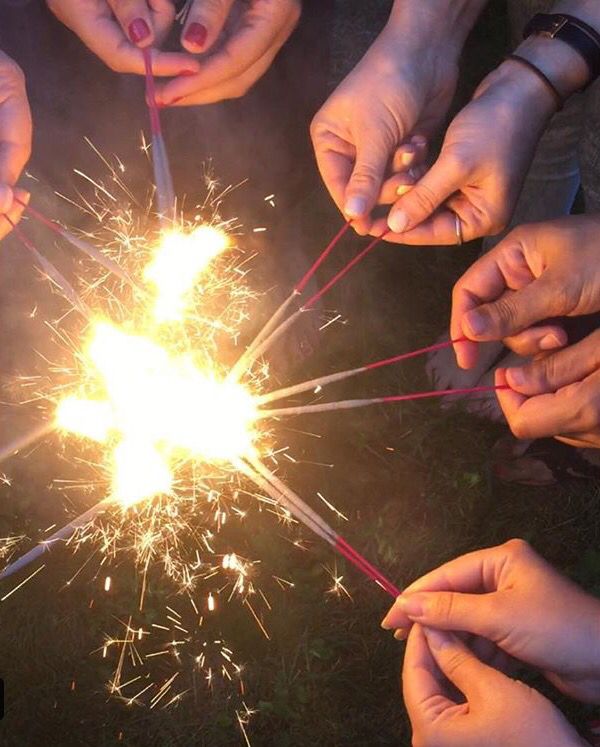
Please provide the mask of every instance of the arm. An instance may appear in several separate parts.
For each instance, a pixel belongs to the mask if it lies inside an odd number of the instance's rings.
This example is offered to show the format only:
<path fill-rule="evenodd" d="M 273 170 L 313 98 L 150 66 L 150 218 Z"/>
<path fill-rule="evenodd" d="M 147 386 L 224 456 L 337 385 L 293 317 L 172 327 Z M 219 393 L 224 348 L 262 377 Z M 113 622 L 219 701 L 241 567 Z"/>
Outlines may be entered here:
<path fill-rule="evenodd" d="M 458 60 L 466 37 L 487 0 L 396 0 L 389 21 L 363 59 L 338 87 L 314 118 L 311 133 L 320 172 L 332 197 L 345 216 L 352 219 L 359 233 L 366 233 L 371 225 L 370 216 L 397 148 L 412 135 L 432 136 L 442 124 L 454 94 L 458 73 Z"/>
<path fill-rule="evenodd" d="M 387 220 L 374 226 L 374 233 L 383 231 L 388 225 L 393 233 L 389 240 L 411 244 L 456 244 L 455 214 L 460 217 L 465 240 L 498 232 L 508 224 L 539 139 L 556 108 L 556 101 L 550 90 L 535 73 L 517 61 L 507 60 L 483 81 L 470 104 L 459 113 L 448 129 L 438 160 L 415 188 L 401 197 L 393 207 Z M 536 36 L 525 40 L 515 52 L 536 65 L 553 83 L 564 99 L 589 83 L 590 73 L 582 56 L 563 41 Z M 600 32 L 600 2 L 567 0 L 556 5 L 555 10 L 577 16 Z"/>

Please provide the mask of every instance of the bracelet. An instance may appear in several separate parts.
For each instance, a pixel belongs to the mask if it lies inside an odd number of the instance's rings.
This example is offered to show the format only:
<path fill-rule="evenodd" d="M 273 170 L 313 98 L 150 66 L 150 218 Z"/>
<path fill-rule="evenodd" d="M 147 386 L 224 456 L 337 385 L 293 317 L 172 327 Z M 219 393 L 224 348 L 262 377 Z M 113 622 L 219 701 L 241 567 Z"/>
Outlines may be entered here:
<path fill-rule="evenodd" d="M 600 34 L 591 26 L 575 16 L 567 14 L 549 14 L 539 13 L 532 18 L 525 28 L 523 37 L 527 38 L 532 35 L 541 35 L 552 39 L 556 38 L 567 44 L 583 58 L 590 72 L 590 80 L 588 86 L 600 75 Z"/>
<path fill-rule="evenodd" d="M 521 64 L 527 68 L 537 76 L 545 85 L 555 100 L 557 107 L 557 111 L 562 110 L 564 103 L 564 99 L 556 87 L 543 71 L 527 59 L 516 54 L 511 54 L 506 56 L 505 60 L 511 60 Z"/>

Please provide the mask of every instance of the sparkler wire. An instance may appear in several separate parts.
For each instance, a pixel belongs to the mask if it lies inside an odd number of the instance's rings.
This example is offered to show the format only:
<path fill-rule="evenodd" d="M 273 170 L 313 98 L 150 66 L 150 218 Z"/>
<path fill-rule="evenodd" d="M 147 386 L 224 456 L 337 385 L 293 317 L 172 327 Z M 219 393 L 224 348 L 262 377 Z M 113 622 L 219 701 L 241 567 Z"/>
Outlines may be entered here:
<path fill-rule="evenodd" d="M 0 572 L 0 581 L 13 575 L 21 570 L 39 558 L 46 552 L 51 550 L 53 545 L 61 541 L 68 541 L 79 527 L 83 527 L 94 519 L 98 514 L 106 509 L 109 505 L 114 503 L 113 498 L 105 498 L 80 515 L 64 526 L 9 565 Z"/>
<path fill-rule="evenodd" d="M 310 405 L 272 409 L 260 410 L 258 417 L 263 419 L 316 413 L 337 410 L 354 409 L 379 404 L 383 404 L 457 395 L 465 395 L 491 392 L 508 389 L 508 385 L 493 385 L 468 388 L 462 388 L 421 392 L 399 395 L 394 395 L 372 398 L 343 400 Z"/>
<path fill-rule="evenodd" d="M 401 354 L 358 367 L 316 378 L 267 393 L 256 398 L 257 404 L 261 405 L 273 401 L 283 399 L 310 390 L 323 387 L 329 384 L 349 378 L 353 376 L 390 365 L 452 346 L 456 343 L 465 341 L 467 339 L 462 337 L 455 340 L 450 340 L 442 342 L 406 353 Z"/>
<path fill-rule="evenodd" d="M 105 255 L 98 249 L 88 242 L 76 236 L 56 222 L 50 219 L 26 202 L 15 196 L 15 201 L 23 207 L 27 213 L 58 235 L 59 235 L 76 248 L 100 264 L 106 269 L 137 290 L 142 291 L 139 287 L 127 272 L 117 263 Z"/>
<path fill-rule="evenodd" d="M 152 67 L 151 49 L 147 47 L 142 50 L 144 59 L 145 68 L 146 100 L 149 112 L 152 137 L 152 154 L 158 209 L 163 222 L 168 223 L 172 220 L 175 205 L 175 194 L 168 156 L 161 127 L 159 111 L 156 101 L 156 94 L 154 78 Z"/>
<path fill-rule="evenodd" d="M 4 214 L 4 217 L 11 226 L 15 234 L 21 242 L 30 252 L 33 256 L 36 263 L 46 275 L 62 292 L 66 299 L 70 302 L 72 306 L 89 319 L 91 318 L 90 311 L 74 289 L 66 279 L 51 262 L 42 255 L 22 230 L 8 215 Z"/>
<path fill-rule="evenodd" d="M 401 591 L 342 537 L 336 532 L 292 490 L 280 480 L 257 459 L 250 459 L 253 470 L 244 469 L 245 473 L 255 481 L 260 488 L 278 500 L 297 518 L 308 528 L 324 539 L 361 572 L 379 585 L 394 598 L 400 595 Z"/>

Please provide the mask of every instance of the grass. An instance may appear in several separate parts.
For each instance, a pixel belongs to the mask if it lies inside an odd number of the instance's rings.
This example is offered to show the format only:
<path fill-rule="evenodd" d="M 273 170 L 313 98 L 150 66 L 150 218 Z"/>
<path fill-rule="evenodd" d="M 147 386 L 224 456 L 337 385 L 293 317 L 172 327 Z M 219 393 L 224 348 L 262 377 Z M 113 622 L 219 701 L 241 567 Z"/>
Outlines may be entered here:
<path fill-rule="evenodd" d="M 489 451 L 502 429 L 474 420 L 457 407 L 442 409 L 436 402 L 423 402 L 311 418 L 295 424 L 297 429 L 320 433 L 318 440 L 290 431 L 291 451 L 307 463 L 289 467 L 287 478 L 312 501 L 318 489 L 350 518 L 343 533 L 400 586 L 457 554 L 518 536 L 527 538 L 544 556 L 596 593 L 600 592 L 600 519 L 597 484 L 567 483 L 551 488 L 516 488 L 495 482 L 489 470 Z M 240 540 L 272 572 L 295 579 L 293 592 L 272 592 L 274 611 L 267 621 L 271 640 L 267 642 L 249 616 L 234 609 L 219 620 L 247 669 L 248 702 L 259 708 L 248 729 L 253 747 L 410 745 L 410 731 L 398 688 L 403 647 L 378 628 L 390 600 L 304 533 L 310 552 L 295 549 L 265 515 Z M 95 652 L 105 633 L 130 604 L 135 582 L 124 563 L 110 596 L 98 594 L 103 579 L 90 572 L 65 589 L 64 581 L 78 564 L 68 555 L 56 554 L 39 577 L 0 606 L 1 674 L 5 680 L 7 712 L 0 728 L 0 739 L 4 745 L 142 745 L 152 747 L 200 745 L 223 747 L 242 743 L 226 692 L 192 695 L 168 711 L 128 708 L 107 696 L 104 686 L 111 670 Z M 330 303 L 344 312 L 347 323 L 334 325 L 324 333 L 318 355 L 305 366 L 307 375 L 336 369 L 432 342 L 447 322 L 451 284 L 478 251 L 409 250 L 385 246 L 335 293 Z M 58 458 L 45 448 L 32 459 L 11 464 L 13 486 L 1 488 L 0 535 L 13 531 L 30 531 L 58 519 L 56 496 L 46 485 Z M 340 393 L 409 391 L 423 386 L 423 362 L 413 362 L 340 387 Z M 468 90 L 487 61 L 501 49 L 504 29 L 495 7 L 480 30 L 484 43 L 472 41 L 467 57 Z M 313 195 L 314 211 L 305 226 L 305 246 L 318 247 L 339 221 L 323 193 Z M 336 564 L 353 599 L 329 595 L 330 578 L 325 568 Z M 151 614 L 178 600 L 158 583 L 147 604 Z M 586 708 L 558 701 L 575 722 L 586 716 Z M 89 600 L 100 597 L 103 602 L 90 612 Z M 345 246 L 363 246 L 360 239 L 349 238 Z"/>

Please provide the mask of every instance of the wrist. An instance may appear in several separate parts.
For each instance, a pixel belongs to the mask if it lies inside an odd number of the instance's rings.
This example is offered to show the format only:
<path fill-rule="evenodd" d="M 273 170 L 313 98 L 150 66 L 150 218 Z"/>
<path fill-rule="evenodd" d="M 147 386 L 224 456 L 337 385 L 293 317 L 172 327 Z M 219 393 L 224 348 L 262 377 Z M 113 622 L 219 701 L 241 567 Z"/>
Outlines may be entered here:
<path fill-rule="evenodd" d="M 411 39 L 419 46 L 436 47 L 441 54 L 457 61 L 460 55 L 467 37 L 481 12 L 490 0 L 395 0 L 386 29 L 391 34 L 401 36 L 404 41 Z"/>
<path fill-rule="evenodd" d="M 557 109 L 556 98 L 539 76 L 517 61 L 508 59 L 484 79 L 474 96 L 477 97 L 492 88 L 499 97 L 504 98 L 510 103 L 515 115 L 526 113 L 530 120 L 535 119 L 542 130 Z"/>
<path fill-rule="evenodd" d="M 565 42 L 559 39 L 540 36 L 531 36 L 517 47 L 516 53 L 536 66 L 553 84 L 564 100 L 587 85 L 590 75 L 588 66 L 582 56 Z"/>

